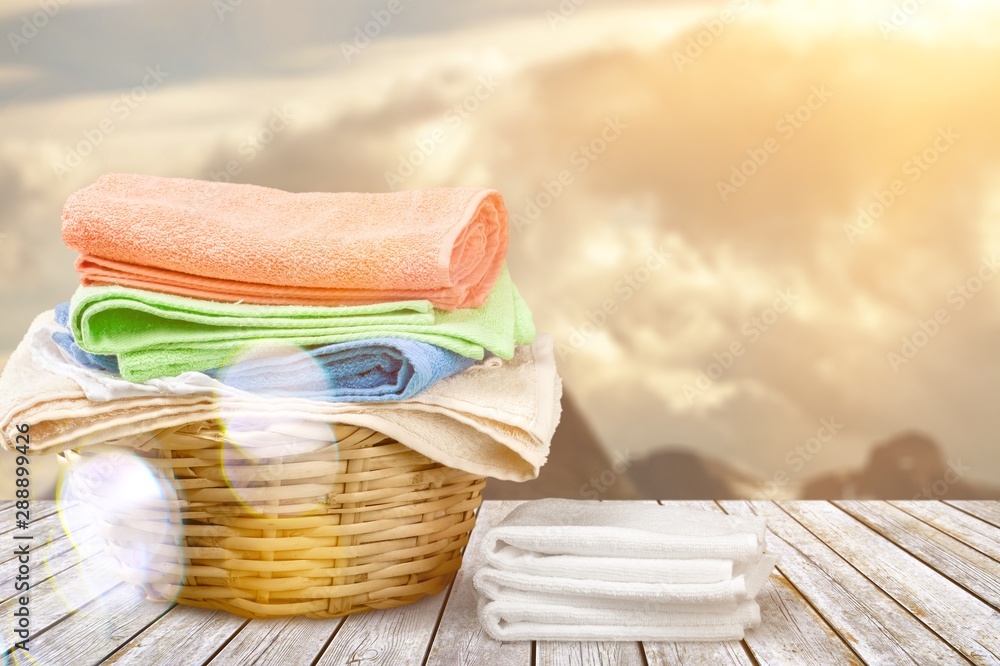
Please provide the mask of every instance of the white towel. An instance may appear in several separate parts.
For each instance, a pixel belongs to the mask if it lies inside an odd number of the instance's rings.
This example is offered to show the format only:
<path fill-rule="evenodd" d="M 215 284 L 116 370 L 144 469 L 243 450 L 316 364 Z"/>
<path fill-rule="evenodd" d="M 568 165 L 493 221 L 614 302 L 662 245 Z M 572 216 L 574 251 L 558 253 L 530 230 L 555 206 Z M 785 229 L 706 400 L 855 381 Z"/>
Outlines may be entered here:
<path fill-rule="evenodd" d="M 658 559 L 725 559 L 737 562 L 756 561 L 764 551 L 766 524 L 762 518 L 748 518 L 704 511 L 662 507 L 654 504 L 639 504 L 627 502 L 598 502 L 583 500 L 547 499 L 521 504 L 485 536 L 483 548 L 489 563 L 501 567 L 497 553 L 508 547 L 537 554 Z"/>
<path fill-rule="evenodd" d="M 508 600 L 490 601 L 480 596 L 478 611 L 481 624 L 490 636 L 500 641 L 533 640 L 613 640 L 648 641 L 741 640 L 745 630 L 760 623 L 759 607 L 753 600 L 735 604 L 686 608 L 682 606 L 653 609 L 595 609 L 565 604 Z"/>
<path fill-rule="evenodd" d="M 549 499 L 521 504 L 483 537 L 484 566 L 473 574 L 473 583 L 479 594 L 478 616 L 487 633 L 498 640 L 638 640 L 663 641 L 738 640 L 761 620 L 755 599 L 778 559 L 765 551 L 766 522 L 761 518 L 748 518 L 697 510 L 666 508 L 651 504 L 581 501 Z"/>
<path fill-rule="evenodd" d="M 720 583 L 746 572 L 747 565 L 723 559 L 667 559 L 577 556 L 573 555 L 550 555 L 524 550 L 508 545 L 498 545 L 497 550 L 486 555 L 488 563 L 498 569 L 542 576 L 578 579 L 592 579 L 599 578 L 606 581 L 661 583 Z"/>
<path fill-rule="evenodd" d="M 774 555 L 766 554 L 750 565 L 748 572 L 722 582 L 702 583 L 624 582 L 618 580 L 598 579 L 583 580 L 574 578 L 540 576 L 499 569 L 489 566 L 479 569 L 474 576 L 474 585 L 479 592 L 494 600 L 518 600 L 526 602 L 539 599 L 558 600 L 574 604 L 596 605 L 608 608 L 630 609 L 650 604 L 714 604 L 739 602 L 753 599 L 766 581 L 776 562 Z M 661 509 L 665 514 L 670 511 Z"/>

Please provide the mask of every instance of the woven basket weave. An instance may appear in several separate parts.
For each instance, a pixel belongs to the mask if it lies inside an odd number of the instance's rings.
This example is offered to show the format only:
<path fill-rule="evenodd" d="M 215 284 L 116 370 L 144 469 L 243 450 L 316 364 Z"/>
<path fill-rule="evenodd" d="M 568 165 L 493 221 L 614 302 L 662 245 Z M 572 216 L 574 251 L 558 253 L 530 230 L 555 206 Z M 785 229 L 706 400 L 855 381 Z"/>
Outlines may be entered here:
<path fill-rule="evenodd" d="M 71 494 L 92 506 L 101 533 L 119 565 L 124 581 L 141 585 L 150 599 L 228 611 L 245 617 L 260 618 L 297 615 L 326 618 L 403 605 L 446 589 L 459 569 L 485 483 L 482 477 L 445 467 L 377 432 L 349 425 L 331 425 L 334 443 L 294 439 L 251 448 L 236 446 L 217 424 L 201 423 L 120 440 L 111 447 L 90 447 L 64 454 L 86 472 L 76 479 Z M 153 493 L 135 491 L 136 466 L 159 488 Z"/>

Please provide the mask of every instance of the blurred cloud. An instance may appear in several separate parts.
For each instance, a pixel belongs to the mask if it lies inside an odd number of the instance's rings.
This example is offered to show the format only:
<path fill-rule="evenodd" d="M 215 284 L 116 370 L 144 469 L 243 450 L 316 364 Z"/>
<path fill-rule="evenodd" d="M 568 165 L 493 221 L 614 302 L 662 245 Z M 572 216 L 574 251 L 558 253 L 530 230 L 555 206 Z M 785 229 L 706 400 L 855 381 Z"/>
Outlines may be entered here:
<path fill-rule="evenodd" d="M 1000 250 L 1000 104 L 993 81 L 1000 68 L 1000 49 L 979 33 L 998 13 L 979 3 L 956 3 L 911 17 L 887 35 L 879 22 L 891 19 L 890 3 L 759 3 L 730 23 L 683 69 L 676 59 L 725 5 L 638 5 L 614 9 L 592 0 L 553 29 L 546 16 L 558 3 L 472 3 L 452 12 L 443 3 L 408 7 L 356 61 L 347 64 L 338 47 L 377 4 L 337 14 L 323 2 L 292 11 L 246 1 L 222 22 L 206 5 L 81 5 L 32 44 L 33 54 L 0 62 L 38 72 L 27 88 L 10 87 L 3 119 L 15 132 L 0 138 L 3 213 L 10 235 L 2 294 L 11 311 L 0 332 L 0 346 L 12 348 L 36 311 L 68 296 L 75 283 L 71 255 L 58 242 L 59 206 L 69 192 L 112 170 L 212 178 L 235 162 L 234 180 L 294 190 L 389 190 L 386 175 L 437 131 L 441 133 L 403 187 L 479 184 L 500 188 L 512 213 L 530 221 L 512 233 L 510 264 L 538 322 L 565 344 L 593 328 L 559 363 L 568 384 L 609 447 L 641 451 L 678 443 L 747 463 L 765 474 L 783 467 L 785 453 L 814 434 L 819 418 L 834 417 L 846 427 L 810 464 L 809 475 L 859 461 L 871 442 L 905 429 L 924 429 L 986 477 L 1000 474 L 991 434 L 1000 424 L 990 400 L 1000 386 L 1000 360 L 992 334 L 1000 323 L 1000 279 L 956 312 L 948 292 L 975 273 L 984 256 Z M 170 75 L 80 166 L 60 181 L 51 166 L 155 62 Z M 952 320 L 896 373 L 885 357 L 939 308 L 948 308 Z M 896 179 L 906 190 L 854 241 L 846 230 Z M 671 253 L 668 263 L 636 288 L 618 288 L 661 245 Z M 456 124 L 448 112 L 474 92 L 482 76 L 496 77 L 496 89 Z M 736 342 L 744 349 L 706 390 L 688 391 Z M 767 156 L 724 201 L 719 186 L 763 150 Z M 958 137 L 925 168 L 910 168 L 948 127 Z M 160 30 L 123 30 L 123 42 L 94 51 L 118 26 L 159 24 Z M 781 291 L 795 294 L 795 303 L 769 323 L 768 311 Z M 830 92 L 804 119 L 800 111 L 819 87 Z M 279 110 L 288 109 L 287 127 L 262 134 Z M 594 326 L 608 300 L 615 308 Z M 19 19 L 7 13 L 5 31 Z"/>

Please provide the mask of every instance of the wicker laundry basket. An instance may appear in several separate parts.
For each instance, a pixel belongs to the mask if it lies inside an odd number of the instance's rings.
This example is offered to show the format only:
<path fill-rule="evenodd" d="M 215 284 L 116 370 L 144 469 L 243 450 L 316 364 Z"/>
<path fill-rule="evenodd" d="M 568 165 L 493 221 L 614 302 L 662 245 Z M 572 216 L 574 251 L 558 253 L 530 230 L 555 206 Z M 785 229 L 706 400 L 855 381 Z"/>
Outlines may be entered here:
<path fill-rule="evenodd" d="M 87 502 L 126 582 L 141 585 L 150 599 L 228 611 L 242 616 L 256 618 L 298 615 L 326 618 L 403 605 L 444 590 L 455 577 L 474 522 L 486 479 L 436 463 L 379 432 L 348 425 L 323 426 L 334 435 L 326 442 L 288 435 L 280 446 L 265 442 L 239 447 L 219 424 L 206 422 L 123 439 L 110 446 L 88 447 L 63 454 L 74 462 L 70 495 Z M 147 483 L 136 482 L 145 472 Z"/>

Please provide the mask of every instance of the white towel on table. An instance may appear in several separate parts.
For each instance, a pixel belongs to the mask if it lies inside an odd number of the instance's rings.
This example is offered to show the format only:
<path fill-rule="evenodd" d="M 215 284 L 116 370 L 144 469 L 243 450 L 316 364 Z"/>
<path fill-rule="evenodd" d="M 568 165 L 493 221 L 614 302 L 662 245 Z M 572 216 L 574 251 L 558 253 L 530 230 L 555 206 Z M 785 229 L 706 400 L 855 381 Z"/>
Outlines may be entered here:
<path fill-rule="evenodd" d="M 478 611 L 481 623 L 489 635 L 500 641 L 527 640 L 608 640 L 610 636 L 617 640 L 643 641 L 738 640 L 743 638 L 745 630 L 760 623 L 759 606 L 753 601 L 745 601 L 738 604 L 677 605 L 653 609 L 594 609 L 565 604 L 539 602 L 531 603 L 509 600 L 490 601 L 480 596 Z"/>
<path fill-rule="evenodd" d="M 497 567 L 504 566 L 497 554 L 507 547 L 538 554 L 656 559 L 723 559 L 739 562 L 755 561 L 764 552 L 766 524 L 762 518 L 748 518 L 705 511 L 663 507 L 655 504 L 624 502 L 599 502 L 584 500 L 546 499 L 519 504 L 497 527 L 486 534 L 483 549 L 489 563 Z"/>
<path fill-rule="evenodd" d="M 582 579 L 601 579 L 607 581 L 633 582 L 702 583 L 718 583 L 730 580 L 746 571 L 747 565 L 723 559 L 705 559 L 661 560 L 646 558 L 601 557 L 564 555 L 548 555 L 503 545 L 494 552 L 488 554 L 487 560 L 490 565 L 498 569 L 542 576 Z"/>
<path fill-rule="evenodd" d="M 497 640 L 640 640 L 659 641 L 738 640 L 761 620 L 755 599 L 778 559 L 765 551 L 766 522 L 761 518 L 746 518 L 705 511 L 667 508 L 651 504 L 581 501 L 549 499 L 521 504 L 483 537 L 484 566 L 472 578 L 479 595 L 478 616 L 487 633 Z"/>
<path fill-rule="evenodd" d="M 614 580 L 547 577 L 502 570 L 487 566 L 480 569 L 474 574 L 474 585 L 480 593 L 494 600 L 514 599 L 526 602 L 539 599 L 560 599 L 569 603 L 598 604 L 615 608 L 627 609 L 650 603 L 669 604 L 708 604 L 731 603 L 753 599 L 766 581 L 776 562 L 776 556 L 765 554 L 748 568 L 747 572 L 725 581 L 713 583 L 691 583 L 625 582 Z"/>

